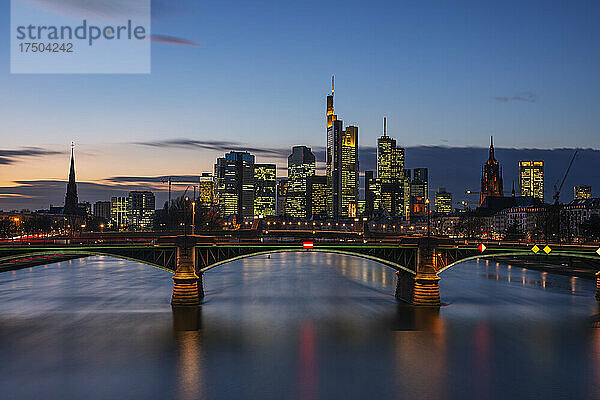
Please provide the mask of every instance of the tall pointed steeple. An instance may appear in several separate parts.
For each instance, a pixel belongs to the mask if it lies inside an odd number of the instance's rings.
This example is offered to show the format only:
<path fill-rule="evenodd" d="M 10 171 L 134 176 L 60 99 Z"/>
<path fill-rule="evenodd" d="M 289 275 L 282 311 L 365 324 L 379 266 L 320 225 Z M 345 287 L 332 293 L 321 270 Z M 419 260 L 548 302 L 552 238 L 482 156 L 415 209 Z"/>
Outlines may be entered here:
<path fill-rule="evenodd" d="M 481 183 L 480 200 L 480 206 L 482 205 L 485 198 L 489 196 L 496 197 L 502 197 L 504 194 L 503 189 L 502 168 L 499 163 L 495 158 L 494 152 L 493 135 L 490 139 L 489 157 L 483 167 Z"/>
<path fill-rule="evenodd" d="M 495 160 L 494 152 L 493 137 L 492 135 L 490 141 L 489 156 L 489 160 Z"/>
<path fill-rule="evenodd" d="M 74 154 L 74 145 L 72 142 L 71 147 L 71 156 L 69 178 L 65 199 L 65 202 L 63 210 L 63 214 L 74 215 L 79 213 L 78 203 L 78 199 L 76 181 L 75 173 Z"/>

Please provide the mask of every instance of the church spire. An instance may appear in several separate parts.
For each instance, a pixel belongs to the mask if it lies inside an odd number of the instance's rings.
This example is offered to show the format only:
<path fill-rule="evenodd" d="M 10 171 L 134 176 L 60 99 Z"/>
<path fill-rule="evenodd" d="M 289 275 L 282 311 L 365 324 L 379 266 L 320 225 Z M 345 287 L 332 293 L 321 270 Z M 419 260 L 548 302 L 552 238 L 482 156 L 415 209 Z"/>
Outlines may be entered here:
<path fill-rule="evenodd" d="M 69 179 L 69 183 L 75 183 L 75 173 L 74 154 L 74 144 L 72 141 L 71 146 L 71 155 L 70 168 Z"/>
<path fill-rule="evenodd" d="M 71 155 L 69 177 L 65 199 L 65 202 L 63 210 L 63 214 L 74 215 L 78 214 L 78 199 L 76 181 L 75 171 L 74 156 L 74 143 L 71 143 Z"/>
<path fill-rule="evenodd" d="M 489 161 L 495 161 L 494 150 L 493 140 L 493 136 L 492 135 L 490 140 L 489 157 Z"/>

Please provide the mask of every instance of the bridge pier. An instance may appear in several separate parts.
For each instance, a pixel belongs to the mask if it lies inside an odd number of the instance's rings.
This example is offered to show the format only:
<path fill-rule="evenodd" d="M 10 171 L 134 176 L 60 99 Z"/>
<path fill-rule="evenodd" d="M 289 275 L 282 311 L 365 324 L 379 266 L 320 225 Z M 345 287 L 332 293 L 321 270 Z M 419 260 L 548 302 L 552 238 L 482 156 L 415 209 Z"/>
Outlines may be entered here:
<path fill-rule="evenodd" d="M 441 307 L 441 302 L 439 288 L 439 278 L 436 272 L 436 260 L 434 248 L 427 246 L 423 246 L 418 249 L 417 273 L 414 279 L 414 286 L 412 300 L 412 304 L 416 306 Z"/>
<path fill-rule="evenodd" d="M 195 255 L 194 247 L 186 247 L 177 247 L 177 267 L 175 275 L 173 277 L 173 291 L 171 303 L 173 307 L 197 306 L 200 304 L 200 300 L 203 296 L 203 292 L 202 283 L 195 271 Z"/>

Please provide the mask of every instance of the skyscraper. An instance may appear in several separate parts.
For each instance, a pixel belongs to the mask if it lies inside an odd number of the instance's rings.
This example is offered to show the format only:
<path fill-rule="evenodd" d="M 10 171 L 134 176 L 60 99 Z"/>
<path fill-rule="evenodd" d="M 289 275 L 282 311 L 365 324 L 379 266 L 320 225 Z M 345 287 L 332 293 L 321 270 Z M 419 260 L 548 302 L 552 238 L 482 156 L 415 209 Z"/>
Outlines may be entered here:
<path fill-rule="evenodd" d="M 382 210 L 391 216 L 400 216 L 405 214 L 404 203 L 404 164 L 405 152 L 404 148 L 397 147 L 396 140 L 387 135 L 387 122 L 384 116 L 384 130 L 383 135 L 377 141 L 377 178 L 380 184 L 380 192 L 379 205 Z"/>
<path fill-rule="evenodd" d="M 445 188 L 440 187 L 438 191 L 435 195 L 435 212 L 439 214 L 450 214 L 453 208 L 452 203 L 453 198 L 451 193 L 447 192 Z"/>
<path fill-rule="evenodd" d="M 315 157 L 310 148 L 303 146 L 293 146 L 292 152 L 288 158 L 288 186 L 286 200 L 286 210 L 285 214 L 292 217 L 303 218 L 310 216 L 310 197 L 308 185 L 309 179 L 315 175 Z"/>
<path fill-rule="evenodd" d="M 213 206 L 214 202 L 214 181 L 213 174 L 209 172 L 202 172 L 199 178 L 197 205 L 198 209 L 208 210 Z"/>
<path fill-rule="evenodd" d="M 341 200 L 341 216 L 346 217 L 357 217 L 357 204 L 359 192 L 359 172 L 358 149 L 358 127 L 354 126 L 349 126 L 343 131 L 342 144 L 342 156 L 341 191 L 342 195 Z"/>
<path fill-rule="evenodd" d="M 488 159 L 482 168 L 480 199 L 479 205 L 482 205 L 486 197 L 491 196 L 501 197 L 504 195 L 503 190 L 502 170 L 498 162 L 495 158 L 494 153 L 493 138 L 492 136 L 490 146 Z"/>
<path fill-rule="evenodd" d="M 342 121 L 337 119 L 333 106 L 334 82 L 332 76 L 332 87 L 331 94 L 327 96 L 327 112 L 326 116 L 327 126 L 326 175 L 330 191 L 328 203 L 328 215 L 335 217 L 356 217 L 356 208 L 358 197 L 358 172 L 359 168 L 358 157 L 358 126 L 349 126 L 344 130 Z"/>
<path fill-rule="evenodd" d="M 74 153 L 74 147 L 72 143 L 71 148 L 72 152 L 71 153 L 69 180 L 67 186 L 65 198 L 65 203 L 63 209 L 63 214 L 70 215 L 77 215 L 81 214 L 80 210 L 78 206 L 78 198 L 76 180 L 75 176 Z"/>
<path fill-rule="evenodd" d="M 111 212 L 111 202 L 109 201 L 98 201 L 94 204 L 93 209 L 93 213 L 94 217 L 98 217 L 104 219 L 105 221 L 109 221 L 110 220 Z"/>
<path fill-rule="evenodd" d="M 118 230 L 122 230 L 127 228 L 130 224 L 129 213 L 129 197 L 119 196 L 121 197 L 111 197 L 111 216 L 110 225 L 114 228 Z"/>
<path fill-rule="evenodd" d="M 326 176 L 316 175 L 310 177 L 308 182 L 309 192 L 309 196 L 310 218 L 318 219 L 327 217 L 327 202 L 329 197 L 328 193 L 329 189 Z"/>
<path fill-rule="evenodd" d="M 592 187 L 588 185 L 580 185 L 578 186 L 574 186 L 574 198 L 575 200 L 584 199 L 588 199 L 592 198 Z"/>
<path fill-rule="evenodd" d="M 153 193 L 149 191 L 129 191 L 128 212 L 128 223 L 137 229 L 148 229 L 152 228 L 154 214 L 155 212 L 155 197 Z"/>
<path fill-rule="evenodd" d="M 380 185 L 379 180 L 374 177 L 374 172 L 371 170 L 366 170 L 365 173 L 365 215 L 371 216 L 375 213 L 379 211 L 380 207 L 379 200 L 380 202 Z"/>
<path fill-rule="evenodd" d="M 247 152 L 232 152 L 225 154 L 225 158 L 218 158 L 214 168 L 215 194 L 219 212 L 221 216 L 225 217 L 236 216 L 244 218 L 251 218 L 254 214 L 254 156 Z"/>
<path fill-rule="evenodd" d="M 534 197 L 544 200 L 544 160 L 532 161 L 519 161 L 519 178 L 520 196 L 527 197 Z"/>
<path fill-rule="evenodd" d="M 428 186 L 428 168 L 416 168 L 412 170 L 412 178 L 410 186 L 411 215 L 422 216 L 427 214 Z"/>
<path fill-rule="evenodd" d="M 276 164 L 255 164 L 254 168 L 255 184 L 254 209 L 254 215 L 259 217 L 276 216 Z"/>
<path fill-rule="evenodd" d="M 277 216 L 281 216 L 285 215 L 286 202 L 288 187 L 289 182 L 287 178 L 279 177 L 281 178 L 277 178 Z"/>

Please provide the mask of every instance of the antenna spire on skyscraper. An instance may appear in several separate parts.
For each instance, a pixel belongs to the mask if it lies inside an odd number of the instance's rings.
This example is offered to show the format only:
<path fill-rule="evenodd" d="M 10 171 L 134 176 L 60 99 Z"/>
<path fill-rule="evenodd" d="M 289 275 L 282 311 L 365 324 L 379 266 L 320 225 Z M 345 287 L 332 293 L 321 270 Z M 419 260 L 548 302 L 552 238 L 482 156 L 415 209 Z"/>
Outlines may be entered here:
<path fill-rule="evenodd" d="M 331 93 L 333 96 L 334 92 L 334 74 L 332 74 L 332 82 Z"/>
<path fill-rule="evenodd" d="M 386 118 L 384 115 L 384 129 L 383 136 L 386 137 L 387 135 L 387 127 Z"/>

